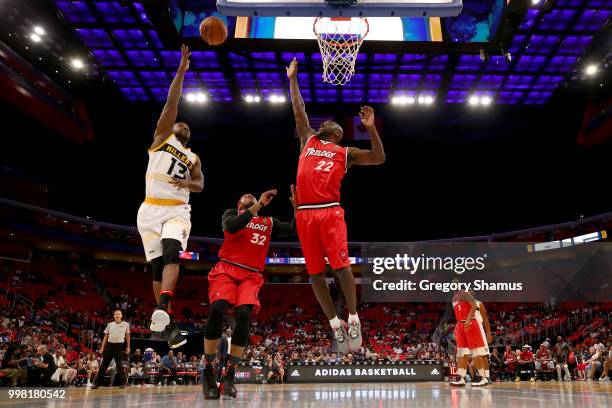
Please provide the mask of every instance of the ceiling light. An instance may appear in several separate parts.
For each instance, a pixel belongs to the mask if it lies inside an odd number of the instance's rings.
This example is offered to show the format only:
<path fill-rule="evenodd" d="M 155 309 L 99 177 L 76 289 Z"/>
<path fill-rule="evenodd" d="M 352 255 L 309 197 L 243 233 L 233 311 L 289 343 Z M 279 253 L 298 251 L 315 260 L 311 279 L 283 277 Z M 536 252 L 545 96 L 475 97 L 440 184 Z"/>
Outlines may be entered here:
<path fill-rule="evenodd" d="M 430 95 L 428 95 L 424 97 L 424 103 L 428 105 L 431 105 L 433 102 L 433 97 Z"/>
<path fill-rule="evenodd" d="M 196 100 L 198 103 L 202 103 L 206 102 L 207 98 L 205 94 L 203 92 L 199 92 L 194 96 L 196 96 Z"/>
<path fill-rule="evenodd" d="M 591 64 L 586 67 L 585 72 L 587 75 L 592 76 L 596 74 L 598 70 L 598 69 L 597 65 L 593 64 Z"/>
<path fill-rule="evenodd" d="M 192 93 L 190 93 L 186 95 L 186 100 L 191 103 L 195 102 L 196 100 L 196 95 Z"/>
<path fill-rule="evenodd" d="M 480 101 L 481 105 L 486 106 L 490 105 L 492 102 L 492 98 L 489 96 L 485 96 L 487 95 L 480 97 Z"/>
<path fill-rule="evenodd" d="M 84 67 L 84 63 L 79 59 L 75 59 L 77 58 L 73 59 L 72 59 L 71 63 L 74 69 L 80 69 Z"/>
<path fill-rule="evenodd" d="M 251 95 L 246 95 L 245 97 L 245 101 L 248 103 L 253 103 L 254 101 L 254 97 Z"/>
<path fill-rule="evenodd" d="M 41 37 L 37 34 L 36 33 L 32 33 L 31 35 L 30 33 L 30 37 L 32 40 L 33 41 L 37 43 L 41 41 L 42 40 Z"/>
<path fill-rule="evenodd" d="M 478 96 L 474 95 L 468 99 L 468 103 L 473 106 L 477 105 L 480 101 L 480 98 Z"/>
<path fill-rule="evenodd" d="M 39 26 L 35 26 L 34 29 L 33 29 L 36 34 L 40 35 L 44 35 L 46 34 L 44 29 L 43 28 Z"/>

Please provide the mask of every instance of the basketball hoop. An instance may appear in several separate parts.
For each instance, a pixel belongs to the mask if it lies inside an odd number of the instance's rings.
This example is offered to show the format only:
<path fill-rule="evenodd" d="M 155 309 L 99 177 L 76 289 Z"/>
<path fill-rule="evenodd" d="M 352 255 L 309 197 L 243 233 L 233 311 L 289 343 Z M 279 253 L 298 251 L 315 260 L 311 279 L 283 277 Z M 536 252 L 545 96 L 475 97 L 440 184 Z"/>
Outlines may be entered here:
<path fill-rule="evenodd" d="M 350 81 L 355 72 L 356 59 L 361 45 L 369 30 L 369 25 L 367 19 L 363 17 L 316 17 L 313 26 L 313 30 L 318 42 L 322 57 L 323 67 L 323 81 L 334 85 L 343 85 Z"/>

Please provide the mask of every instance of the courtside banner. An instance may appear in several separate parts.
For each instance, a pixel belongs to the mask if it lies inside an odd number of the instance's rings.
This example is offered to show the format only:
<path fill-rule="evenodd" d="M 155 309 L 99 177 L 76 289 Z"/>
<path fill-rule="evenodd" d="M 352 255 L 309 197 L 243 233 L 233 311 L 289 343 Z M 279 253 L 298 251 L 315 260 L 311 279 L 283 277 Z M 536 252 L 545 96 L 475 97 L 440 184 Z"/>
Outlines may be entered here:
<path fill-rule="evenodd" d="M 428 362 L 426 363 L 402 364 L 358 364 L 345 365 L 341 364 L 337 365 L 290 365 L 286 366 L 287 378 L 288 383 L 327 383 L 352 382 L 356 383 L 363 382 L 367 383 L 374 382 L 403 382 L 426 381 L 439 381 L 443 380 L 443 371 L 442 364 L 438 362 Z"/>
<path fill-rule="evenodd" d="M 363 244 L 362 251 L 363 258 L 361 282 L 362 300 L 366 302 L 449 302 L 456 291 L 472 291 L 476 299 L 483 301 L 508 302 L 557 302 L 577 301 L 608 302 L 612 297 L 612 242 L 587 242 L 607 238 L 606 231 L 568 239 L 541 243 L 509 243 L 493 242 L 485 243 L 447 242 L 407 243 L 379 243 Z"/>

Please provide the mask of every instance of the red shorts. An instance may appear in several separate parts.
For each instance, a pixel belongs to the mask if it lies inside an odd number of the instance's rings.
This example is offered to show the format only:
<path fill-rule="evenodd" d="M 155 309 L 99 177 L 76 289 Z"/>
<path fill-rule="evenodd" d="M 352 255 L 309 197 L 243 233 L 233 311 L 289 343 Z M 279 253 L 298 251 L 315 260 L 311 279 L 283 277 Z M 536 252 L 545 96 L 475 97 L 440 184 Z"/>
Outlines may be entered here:
<path fill-rule="evenodd" d="M 455 328 L 454 333 L 457 345 L 457 356 L 460 357 L 470 354 L 473 356 L 471 357 L 489 355 L 489 350 L 483 326 L 476 319 L 472 319 L 469 329 L 465 331 L 463 322 L 458 322 Z"/>
<path fill-rule="evenodd" d="M 348 254 L 347 231 L 344 215 L 344 210 L 339 206 L 324 208 L 298 210 L 296 216 L 296 226 L 308 272 L 311 275 L 319 274 L 326 271 L 326 265 L 328 261 L 333 271 L 350 267 L 350 262 Z"/>
<path fill-rule="evenodd" d="M 259 296 L 259 292 L 264 283 L 264 279 L 260 273 L 252 271 L 221 261 L 214 266 L 208 275 L 209 289 L 209 300 L 211 304 L 216 301 L 221 300 L 225 300 L 235 307 L 242 305 L 254 305 L 253 313 L 257 313 L 260 307 Z"/>

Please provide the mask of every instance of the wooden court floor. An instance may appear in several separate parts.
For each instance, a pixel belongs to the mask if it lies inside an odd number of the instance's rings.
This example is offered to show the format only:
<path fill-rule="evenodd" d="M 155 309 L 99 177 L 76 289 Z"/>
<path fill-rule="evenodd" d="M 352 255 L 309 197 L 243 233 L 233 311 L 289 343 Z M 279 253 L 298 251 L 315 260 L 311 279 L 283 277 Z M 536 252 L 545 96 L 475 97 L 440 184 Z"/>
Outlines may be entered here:
<path fill-rule="evenodd" d="M 199 386 L 129 387 L 123 390 L 116 388 L 102 388 L 95 390 L 84 388 L 67 388 L 65 399 L 23 399 L 9 398 L 8 388 L 0 388 L 0 407 L 56 408 L 71 407 L 95 408 L 148 407 L 172 408 L 179 407 L 227 407 L 270 408 L 293 407 L 313 408 L 344 407 L 370 407 L 374 408 L 397 407 L 466 407 L 487 408 L 519 407 L 523 408 L 538 407 L 554 408 L 559 407 L 612 407 L 612 383 L 587 383 L 583 382 L 563 383 L 497 383 L 485 388 L 451 388 L 447 383 L 429 383 L 318 384 L 248 385 L 238 385 L 238 398 L 212 401 L 204 400 Z"/>

